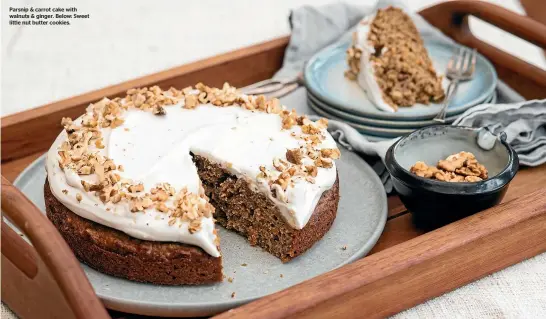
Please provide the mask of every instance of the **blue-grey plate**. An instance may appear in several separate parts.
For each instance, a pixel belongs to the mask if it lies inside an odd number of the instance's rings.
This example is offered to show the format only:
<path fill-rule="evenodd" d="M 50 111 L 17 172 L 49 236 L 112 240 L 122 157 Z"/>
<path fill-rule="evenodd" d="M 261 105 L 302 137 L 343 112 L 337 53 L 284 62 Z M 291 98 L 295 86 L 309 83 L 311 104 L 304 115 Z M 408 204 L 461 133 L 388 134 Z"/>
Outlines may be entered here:
<path fill-rule="evenodd" d="M 328 105 L 313 95 L 308 91 L 307 98 L 312 101 L 314 105 L 320 108 L 324 111 L 332 115 L 340 118 L 346 121 L 367 125 L 371 126 L 391 128 L 409 128 L 416 129 L 431 125 L 437 124 L 437 122 L 430 120 L 420 120 L 410 121 L 412 120 L 405 121 L 399 120 L 395 121 L 391 120 L 385 120 L 365 117 L 342 111 L 334 107 Z M 496 103 L 496 91 L 494 91 L 492 95 L 486 99 L 483 103 Z M 463 113 L 458 114 L 446 118 L 446 123 L 451 123 Z M 483 104 L 481 103 L 477 105 Z"/>
<path fill-rule="evenodd" d="M 107 308 L 126 312 L 152 316 L 173 317 L 189 316 L 194 317 L 209 316 L 241 305 L 262 297 L 279 291 L 354 261 L 366 255 L 372 248 L 382 233 L 387 217 L 387 199 L 381 180 L 371 167 L 356 153 L 348 151 L 340 146 L 341 158 L 336 162 L 338 170 L 340 186 L 340 199 L 337 216 L 330 230 L 306 253 L 287 263 L 283 263 L 277 258 L 257 247 L 250 246 L 247 240 L 235 233 L 220 227 L 219 230 L 222 246 L 224 274 L 233 279 L 232 283 L 225 279 L 222 283 L 200 286 L 162 286 L 135 282 L 103 274 L 83 264 L 82 267 L 95 291 Z M 14 183 L 33 203 L 45 213 L 43 189 L 45 177 L 45 155 L 39 158 L 22 172 Z"/>
<path fill-rule="evenodd" d="M 408 134 L 418 129 L 414 128 L 399 128 L 377 127 L 356 123 L 343 119 L 329 113 L 318 106 L 314 104 L 312 100 L 308 100 L 308 104 L 311 109 L 320 116 L 335 120 L 344 122 L 348 124 L 354 128 L 362 134 L 385 138 L 393 138 Z"/>
<path fill-rule="evenodd" d="M 304 78 L 307 89 L 320 100 L 329 105 L 345 112 L 370 118 L 394 121 L 398 120 L 409 121 L 432 119 L 441 109 L 441 104 L 431 104 L 427 105 L 417 104 L 411 107 L 404 107 L 393 113 L 382 111 L 376 108 L 356 82 L 344 78 L 344 72 L 347 68 L 345 57 L 345 52 L 350 42 L 344 42 L 339 44 L 335 44 L 322 50 L 310 59 L 304 70 Z M 474 79 L 461 83 L 458 91 L 446 113 L 448 117 L 461 113 L 471 107 L 484 102 L 494 91 L 497 81 L 497 74 L 491 63 L 479 53 L 477 57 Z M 443 73 L 455 47 L 441 43 L 425 41 L 425 45 L 436 69 L 439 73 Z M 450 80 L 444 79 L 444 87 L 446 87 Z"/>

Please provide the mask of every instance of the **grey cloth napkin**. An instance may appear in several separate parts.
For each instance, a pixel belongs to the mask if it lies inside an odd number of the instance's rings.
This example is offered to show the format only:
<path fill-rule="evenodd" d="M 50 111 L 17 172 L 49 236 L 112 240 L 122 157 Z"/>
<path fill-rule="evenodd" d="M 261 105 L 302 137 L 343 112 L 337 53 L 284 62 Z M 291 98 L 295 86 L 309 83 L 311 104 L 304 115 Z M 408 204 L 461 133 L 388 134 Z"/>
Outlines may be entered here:
<path fill-rule="evenodd" d="M 507 104 L 485 104 L 474 107 L 468 110 L 452 124 L 454 125 L 481 127 L 488 127 L 494 134 L 505 133 L 507 138 L 506 140 L 514 149 L 517 153 L 521 164 L 529 166 L 535 166 L 546 163 L 546 100 L 535 100 L 526 102 Z"/>
<path fill-rule="evenodd" d="M 315 53 L 327 46 L 342 41 L 347 41 L 351 36 L 353 26 L 363 17 L 378 9 L 391 5 L 403 8 L 409 13 L 415 23 L 423 38 L 433 39 L 438 42 L 454 44 L 454 41 L 426 22 L 420 15 L 410 12 L 403 0 L 379 0 L 376 6 L 357 7 L 342 3 L 336 3 L 319 7 L 312 7 L 306 6 L 293 10 L 290 16 L 290 22 L 292 29 L 291 38 L 284 57 L 283 66 L 273 78 L 280 79 L 294 78 L 301 72 L 307 60 Z M 500 80 L 497 86 L 498 103 L 504 103 L 505 107 L 499 107 L 492 105 L 481 108 L 475 107 L 464 113 L 454 125 L 482 126 L 487 125 L 496 133 L 507 129 L 512 137 L 509 141 L 521 157 L 521 164 L 533 166 L 544 163 L 546 151 L 546 136 L 544 119 L 546 100 L 529 102 L 532 106 L 524 107 L 528 103 L 514 103 L 524 101 L 524 98 Z M 392 192 L 392 184 L 382 162 L 387 149 L 395 140 L 376 143 L 370 142 L 350 126 L 342 122 L 330 120 L 329 130 L 340 144 L 363 155 L 381 178 L 388 193 Z M 524 113 L 528 115 L 532 109 L 534 116 L 523 117 Z M 298 99 L 300 103 L 306 103 L 305 99 Z M 307 107 L 306 113 L 313 114 Z M 498 120 L 500 124 L 492 125 Z"/>

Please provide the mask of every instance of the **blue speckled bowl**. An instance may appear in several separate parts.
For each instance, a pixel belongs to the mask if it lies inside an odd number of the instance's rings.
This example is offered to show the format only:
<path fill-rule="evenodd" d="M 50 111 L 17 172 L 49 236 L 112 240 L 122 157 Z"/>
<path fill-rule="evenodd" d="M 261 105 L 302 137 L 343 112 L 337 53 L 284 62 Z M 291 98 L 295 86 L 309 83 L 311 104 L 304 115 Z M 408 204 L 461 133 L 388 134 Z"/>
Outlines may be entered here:
<path fill-rule="evenodd" d="M 403 203 L 413 215 L 413 219 L 417 227 L 427 230 L 437 228 L 498 204 L 502 200 L 510 182 L 518 171 L 519 165 L 517 154 L 501 137 L 497 138 L 490 150 L 484 149 L 478 145 L 478 138 L 482 129 L 439 125 L 421 129 L 404 137 L 391 146 L 387 152 L 385 160 L 387 168 L 392 177 L 393 184 Z M 479 182 L 469 183 L 452 183 L 422 178 L 410 172 L 410 168 L 418 161 L 423 161 L 428 165 L 435 166 L 438 161 L 461 151 L 467 151 L 473 153 L 479 162 L 487 168 L 490 178 Z"/>

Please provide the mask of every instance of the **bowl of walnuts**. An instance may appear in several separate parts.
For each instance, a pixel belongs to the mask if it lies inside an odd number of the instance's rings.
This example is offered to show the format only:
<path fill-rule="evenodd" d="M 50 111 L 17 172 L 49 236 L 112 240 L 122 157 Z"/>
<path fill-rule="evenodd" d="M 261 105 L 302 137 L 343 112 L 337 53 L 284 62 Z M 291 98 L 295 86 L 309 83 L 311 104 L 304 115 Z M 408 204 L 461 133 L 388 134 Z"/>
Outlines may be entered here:
<path fill-rule="evenodd" d="M 393 185 L 407 209 L 411 212 L 415 226 L 425 230 L 431 230 L 468 216 L 498 204 L 504 196 L 511 181 L 518 171 L 519 163 L 517 155 L 505 140 L 505 134 L 494 135 L 486 128 L 478 128 L 442 125 L 437 125 L 418 130 L 400 139 L 388 149 L 385 159 L 386 167 L 392 177 Z"/>

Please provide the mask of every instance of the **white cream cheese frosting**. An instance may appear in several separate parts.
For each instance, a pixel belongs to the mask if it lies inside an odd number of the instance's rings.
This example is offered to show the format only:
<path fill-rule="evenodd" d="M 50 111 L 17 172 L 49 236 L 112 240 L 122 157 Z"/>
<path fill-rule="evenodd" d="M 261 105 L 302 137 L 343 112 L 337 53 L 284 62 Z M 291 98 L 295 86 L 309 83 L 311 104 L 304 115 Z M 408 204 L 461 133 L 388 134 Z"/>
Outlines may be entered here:
<path fill-rule="evenodd" d="M 371 24 L 375 17 L 375 13 L 362 19 L 360 23 L 358 24 L 354 34 L 353 45 L 361 50 L 360 65 L 360 70 L 357 76 L 357 82 L 362 89 L 366 92 L 368 97 L 375 106 L 379 109 L 386 112 L 395 112 L 392 106 L 385 102 L 383 98 L 383 94 L 376 80 L 374 68 L 370 56 L 377 53 L 375 49 L 368 41 L 368 38 Z"/>
<path fill-rule="evenodd" d="M 94 151 L 109 158 L 117 165 L 123 166 L 122 179 L 129 179 L 142 184 L 146 191 L 161 183 L 168 183 L 177 191 L 183 188 L 196 195 L 202 192 L 200 181 L 190 153 L 202 156 L 218 164 L 239 178 L 244 178 L 253 190 L 264 194 L 273 201 L 288 224 L 295 229 L 302 229 L 306 224 L 323 192 L 331 188 L 336 179 L 335 163 L 329 168 L 319 167 L 312 183 L 303 178 L 295 178 L 286 189 L 283 201 L 272 191 L 267 179 L 259 178 L 259 174 L 264 171 L 273 176 L 280 174 L 273 164 L 274 159 L 286 159 L 287 149 L 305 147 L 301 126 L 295 125 L 288 129 L 283 129 L 283 119 L 277 114 L 248 110 L 238 106 L 217 107 L 211 104 L 201 104 L 193 109 L 183 109 L 184 99 L 175 104 L 164 107 L 165 114 L 160 116 L 142 110 L 130 108 L 124 111 L 121 116 L 123 123 L 116 128 L 101 128 L 103 149 L 88 146 Z M 97 181 L 94 175 L 79 175 L 72 169 L 60 167 L 59 149 L 69 136 L 64 130 L 54 142 L 47 155 L 47 170 L 50 187 L 54 196 L 63 204 L 79 216 L 121 231 L 133 237 L 145 240 L 178 242 L 198 246 L 213 256 L 219 256 L 213 218 L 202 216 L 199 231 L 190 231 L 188 222 L 180 221 L 173 225 L 166 214 L 153 206 L 138 212 L 132 212 L 129 203 L 123 201 L 116 203 L 102 201 L 92 192 L 86 192 L 82 184 L 82 180 L 89 182 Z M 337 149 L 336 143 L 325 128 L 321 128 L 322 140 L 315 149 Z M 313 159 L 303 157 L 303 165 L 313 165 Z M 86 112 L 92 112 L 92 105 Z M 73 123 L 81 123 L 80 118 Z M 166 203 L 172 203 L 173 199 L 169 199 Z"/>

